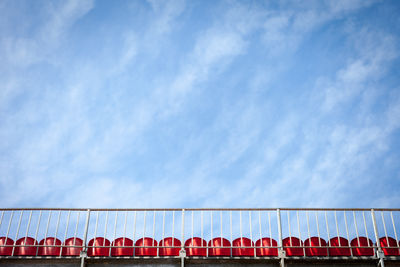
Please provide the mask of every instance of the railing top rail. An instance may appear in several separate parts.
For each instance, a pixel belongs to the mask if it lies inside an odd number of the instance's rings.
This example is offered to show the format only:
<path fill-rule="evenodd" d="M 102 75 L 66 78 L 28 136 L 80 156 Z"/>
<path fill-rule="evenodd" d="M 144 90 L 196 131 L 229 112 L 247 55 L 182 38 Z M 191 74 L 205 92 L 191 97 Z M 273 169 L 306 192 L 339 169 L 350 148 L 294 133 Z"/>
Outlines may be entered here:
<path fill-rule="evenodd" d="M 369 211 L 372 209 L 376 211 L 400 211 L 400 209 L 386 208 L 0 208 L 0 211 L 8 211 L 15 210 L 13 211 L 26 210 L 37 210 L 66 211 L 86 211 L 89 209 L 92 211 L 180 211 L 184 210 L 189 211 L 274 211 L 278 209 L 284 211 Z"/>

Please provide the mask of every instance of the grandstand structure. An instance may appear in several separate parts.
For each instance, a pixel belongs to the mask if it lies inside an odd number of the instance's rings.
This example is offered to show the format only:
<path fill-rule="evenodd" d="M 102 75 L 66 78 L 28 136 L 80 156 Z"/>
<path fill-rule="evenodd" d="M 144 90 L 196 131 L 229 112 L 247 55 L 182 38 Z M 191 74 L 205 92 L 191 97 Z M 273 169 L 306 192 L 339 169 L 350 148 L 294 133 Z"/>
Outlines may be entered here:
<path fill-rule="evenodd" d="M 66 267 L 67 266 L 161 266 L 250 266 L 319 266 L 400 266 L 400 245 L 399 241 L 400 217 L 400 209 L 297 209 L 293 208 L 239 209 L 65 209 L 55 208 L 33 209 L 0 209 L 0 266 L 21 266 L 25 265 Z"/>

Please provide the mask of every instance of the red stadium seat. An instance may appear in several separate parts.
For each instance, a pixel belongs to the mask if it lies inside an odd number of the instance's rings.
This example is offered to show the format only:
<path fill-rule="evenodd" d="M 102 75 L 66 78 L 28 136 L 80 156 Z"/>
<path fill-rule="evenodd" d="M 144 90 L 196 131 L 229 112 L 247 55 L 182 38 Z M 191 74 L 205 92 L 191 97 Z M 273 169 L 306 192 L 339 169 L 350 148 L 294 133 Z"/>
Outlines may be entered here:
<path fill-rule="evenodd" d="M 82 251 L 83 247 L 83 240 L 79 238 L 76 238 L 73 237 L 66 239 L 63 245 L 62 252 L 62 256 L 80 256 L 80 251 Z"/>
<path fill-rule="evenodd" d="M 304 243 L 306 256 L 327 256 L 328 254 L 327 244 L 325 240 L 321 238 L 317 237 L 312 237 L 310 238 L 305 240 Z"/>
<path fill-rule="evenodd" d="M 39 244 L 40 245 L 44 246 L 43 247 L 39 246 L 38 251 L 38 255 L 41 256 L 60 256 L 62 242 L 58 239 L 53 237 L 47 237 L 47 238 L 40 241 Z"/>
<path fill-rule="evenodd" d="M 203 239 L 199 237 L 194 237 L 189 239 L 185 241 L 186 252 L 187 256 L 207 256 L 207 251 L 206 246 L 207 248 L 207 242 Z"/>
<path fill-rule="evenodd" d="M 328 250 L 329 252 L 329 256 L 351 256 L 351 251 L 349 247 L 349 243 L 348 240 L 342 237 L 335 237 L 330 239 L 330 246 Z"/>
<path fill-rule="evenodd" d="M 263 257 L 264 256 L 278 256 L 278 246 L 277 241 L 271 238 L 264 238 L 260 239 L 255 242 L 256 250 L 256 255 L 259 256 Z M 260 248 L 262 247 L 267 247 L 265 248 Z"/>
<path fill-rule="evenodd" d="M 299 238 L 295 237 L 288 237 L 282 240 L 282 242 L 283 246 L 287 256 L 304 256 L 304 251 L 302 247 L 303 245 L 302 241 Z"/>
<path fill-rule="evenodd" d="M 365 237 L 359 237 L 358 239 L 356 238 L 353 239 L 350 243 L 352 250 L 353 256 L 374 256 L 373 242 Z"/>
<path fill-rule="evenodd" d="M 148 237 L 144 237 L 136 241 L 135 246 L 135 256 L 157 256 L 157 241 L 153 239 Z"/>
<path fill-rule="evenodd" d="M 133 242 L 132 240 L 128 238 L 121 237 L 116 239 L 112 242 L 111 255 L 112 256 L 133 256 L 134 254 Z"/>
<path fill-rule="evenodd" d="M 110 249 L 111 243 L 109 240 L 102 237 L 96 237 L 89 241 L 88 246 L 88 250 L 87 255 L 90 256 L 110 256 Z"/>
<path fill-rule="evenodd" d="M 232 244 L 233 248 L 232 251 L 232 255 L 235 256 L 254 256 L 254 244 L 249 238 L 243 237 L 242 238 L 238 238 L 233 241 Z"/>
<path fill-rule="evenodd" d="M 230 241 L 224 238 L 218 237 L 215 238 L 209 241 L 208 245 L 209 247 L 208 252 L 208 256 L 230 256 L 231 254 L 231 247 L 230 249 L 231 244 Z"/>
<path fill-rule="evenodd" d="M 179 256 L 179 252 L 181 248 L 181 241 L 178 239 L 170 237 L 167 237 L 160 241 L 159 246 L 159 256 Z"/>
<path fill-rule="evenodd" d="M 397 242 L 394 238 L 390 237 L 382 237 L 378 240 L 380 241 L 380 246 L 381 246 L 383 251 L 386 256 L 400 256 L 399 246 L 398 246 Z"/>
<path fill-rule="evenodd" d="M 25 237 L 18 239 L 15 243 L 16 246 L 20 245 L 18 246 L 20 247 L 15 247 L 14 255 L 19 256 L 36 256 L 37 250 L 37 242 L 34 238 L 30 237 Z"/>
<path fill-rule="evenodd" d="M 11 256 L 13 248 L 11 247 L 5 247 L 5 245 L 10 245 L 10 246 L 14 245 L 14 241 L 10 238 L 6 237 L 0 237 L 0 256 Z"/>

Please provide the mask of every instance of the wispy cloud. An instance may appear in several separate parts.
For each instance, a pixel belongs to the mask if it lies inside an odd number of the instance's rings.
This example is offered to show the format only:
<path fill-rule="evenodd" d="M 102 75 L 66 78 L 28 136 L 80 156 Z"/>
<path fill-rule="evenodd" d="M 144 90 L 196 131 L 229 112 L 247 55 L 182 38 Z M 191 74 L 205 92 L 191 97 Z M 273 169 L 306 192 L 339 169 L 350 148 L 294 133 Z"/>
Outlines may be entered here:
<path fill-rule="evenodd" d="M 397 197 L 383 197 L 369 189 L 377 173 L 377 163 L 385 168 L 381 186 L 398 178 L 396 162 L 399 153 L 391 147 L 397 140 L 400 106 L 395 68 L 398 60 L 398 31 L 385 29 L 365 19 L 371 7 L 380 9 L 382 3 L 371 1 L 283 2 L 276 6 L 271 3 L 222 2 L 210 3 L 178 1 L 131 3 L 127 6 L 115 6 L 106 15 L 95 2 L 69 1 L 36 6 L 39 11 L 31 31 L 21 26 L 20 35 L 9 32 L 0 39 L 1 76 L 0 105 L 0 146 L 1 155 L 0 180 L 3 206 L 171 207 L 242 206 L 348 206 L 353 196 L 368 192 L 374 201 L 362 194 L 354 205 L 393 205 L 399 201 Z M 13 8 L 17 18 L 28 16 L 23 9 Z M 380 18 L 382 24 L 393 23 L 389 18 Z"/>

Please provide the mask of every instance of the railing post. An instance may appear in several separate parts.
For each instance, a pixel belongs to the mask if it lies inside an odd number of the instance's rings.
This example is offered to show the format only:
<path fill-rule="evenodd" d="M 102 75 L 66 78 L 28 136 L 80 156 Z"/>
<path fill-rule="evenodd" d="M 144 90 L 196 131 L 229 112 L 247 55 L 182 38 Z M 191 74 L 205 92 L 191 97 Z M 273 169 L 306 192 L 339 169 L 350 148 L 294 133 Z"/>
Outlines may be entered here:
<path fill-rule="evenodd" d="M 279 242 L 278 255 L 280 259 L 280 267 L 285 267 L 285 252 L 283 249 L 282 232 L 281 215 L 279 207 L 277 210 L 277 220 L 278 226 Z"/>
<path fill-rule="evenodd" d="M 179 254 L 181 259 L 181 267 L 184 267 L 184 260 L 186 256 L 186 252 L 184 246 L 185 242 L 184 238 L 184 234 L 185 216 L 185 209 L 182 209 L 182 223 L 181 236 L 182 240 L 181 245 L 181 249 Z"/>
<path fill-rule="evenodd" d="M 86 220 L 84 233 L 83 240 L 83 248 L 80 254 L 81 260 L 81 267 L 84 267 L 85 265 L 85 259 L 87 256 L 87 244 L 86 246 L 88 231 L 90 216 L 90 209 L 87 210 L 87 215 Z"/>
<path fill-rule="evenodd" d="M 378 248 L 376 253 L 379 260 L 378 266 L 384 267 L 384 254 L 383 252 L 380 244 L 378 231 L 376 221 L 374 210 L 375 209 L 371 209 L 371 216 L 373 224 L 374 231 L 377 247 Z"/>

